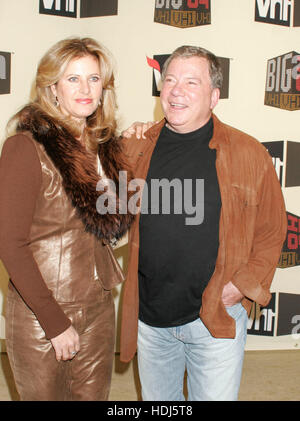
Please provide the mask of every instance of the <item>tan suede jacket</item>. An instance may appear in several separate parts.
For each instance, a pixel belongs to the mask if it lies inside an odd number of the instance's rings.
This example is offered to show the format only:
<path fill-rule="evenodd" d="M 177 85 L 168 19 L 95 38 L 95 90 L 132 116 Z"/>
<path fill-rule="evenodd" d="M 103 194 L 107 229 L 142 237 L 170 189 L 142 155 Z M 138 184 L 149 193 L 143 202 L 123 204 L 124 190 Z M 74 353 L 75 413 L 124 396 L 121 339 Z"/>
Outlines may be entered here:
<path fill-rule="evenodd" d="M 214 132 L 209 147 L 217 150 L 216 167 L 222 203 L 220 219 L 218 255 L 214 272 L 203 294 L 201 308 L 199 312 L 200 318 L 214 337 L 227 338 L 235 338 L 235 322 L 227 313 L 221 298 L 224 285 L 230 281 L 245 295 L 242 303 L 249 314 L 253 300 L 263 306 L 267 305 L 271 297 L 269 289 L 274 275 L 286 233 L 286 211 L 280 185 L 269 154 L 264 146 L 258 141 L 246 134 L 221 122 L 217 117 L 213 114 Z M 136 352 L 139 303 L 138 280 L 139 232 L 139 214 L 129 232 L 129 255 L 128 271 L 123 293 L 122 320 L 120 349 L 122 361 L 127 362 L 131 360 Z M 134 137 L 124 142 L 136 178 L 146 179 L 151 157 L 165 120 L 163 120 L 146 132 L 146 139 L 139 140 Z"/>

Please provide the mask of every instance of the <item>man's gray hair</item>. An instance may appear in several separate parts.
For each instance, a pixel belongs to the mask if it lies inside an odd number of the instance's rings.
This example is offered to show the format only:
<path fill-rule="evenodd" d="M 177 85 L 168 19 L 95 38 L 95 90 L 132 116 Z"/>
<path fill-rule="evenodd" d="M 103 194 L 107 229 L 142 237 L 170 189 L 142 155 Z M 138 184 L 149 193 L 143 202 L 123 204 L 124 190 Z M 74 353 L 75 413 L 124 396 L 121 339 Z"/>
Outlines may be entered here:
<path fill-rule="evenodd" d="M 212 53 L 204 48 L 192 46 L 182 46 L 174 50 L 172 54 L 168 58 L 165 62 L 162 71 L 162 81 L 164 81 L 166 75 L 167 69 L 172 60 L 176 58 L 186 58 L 197 57 L 204 58 L 208 61 L 209 67 L 209 72 L 211 80 L 212 88 L 218 88 L 220 89 L 222 85 L 223 79 L 222 71 L 220 63 L 217 57 Z"/>

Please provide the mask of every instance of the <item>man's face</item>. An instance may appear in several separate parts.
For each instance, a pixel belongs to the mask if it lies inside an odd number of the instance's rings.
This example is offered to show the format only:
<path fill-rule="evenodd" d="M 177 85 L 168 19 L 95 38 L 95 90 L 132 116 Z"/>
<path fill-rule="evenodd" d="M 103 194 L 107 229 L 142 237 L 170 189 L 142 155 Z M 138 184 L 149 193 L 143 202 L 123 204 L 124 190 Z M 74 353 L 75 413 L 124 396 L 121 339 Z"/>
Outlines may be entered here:
<path fill-rule="evenodd" d="M 194 131 L 202 127 L 210 119 L 213 108 L 217 105 L 219 97 L 219 89 L 212 88 L 210 79 L 208 62 L 205 58 L 199 57 L 192 57 L 188 58 L 176 58 L 171 61 L 167 69 L 160 96 L 162 108 L 168 124 L 169 128 L 178 133 L 186 133 Z"/>

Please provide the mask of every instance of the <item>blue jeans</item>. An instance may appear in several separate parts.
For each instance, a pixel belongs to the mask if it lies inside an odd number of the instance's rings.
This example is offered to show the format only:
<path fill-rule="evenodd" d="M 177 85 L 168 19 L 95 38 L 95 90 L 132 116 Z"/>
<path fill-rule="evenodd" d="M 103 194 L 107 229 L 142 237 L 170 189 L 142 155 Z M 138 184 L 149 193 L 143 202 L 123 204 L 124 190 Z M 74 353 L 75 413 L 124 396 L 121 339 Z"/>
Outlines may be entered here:
<path fill-rule="evenodd" d="M 213 400 L 232 401 L 237 400 L 242 370 L 247 330 L 247 312 L 241 304 L 237 304 L 231 307 L 227 307 L 227 313 L 236 320 L 236 337 L 232 339 L 213 338 L 207 329 L 199 318 L 192 322 L 181 326 L 170 328 L 156 328 L 139 321 L 138 340 L 138 364 L 143 400 L 150 401 L 180 401 L 185 400 L 183 392 L 183 385 L 185 370 L 187 370 L 188 401 L 206 401 Z"/>

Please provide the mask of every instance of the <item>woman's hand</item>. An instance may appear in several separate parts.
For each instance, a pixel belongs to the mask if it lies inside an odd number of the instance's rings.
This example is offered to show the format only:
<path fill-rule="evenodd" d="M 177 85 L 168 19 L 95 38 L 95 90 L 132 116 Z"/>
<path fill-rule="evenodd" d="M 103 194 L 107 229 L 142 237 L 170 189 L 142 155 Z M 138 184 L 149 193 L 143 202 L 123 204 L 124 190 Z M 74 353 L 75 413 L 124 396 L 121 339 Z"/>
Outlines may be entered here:
<path fill-rule="evenodd" d="M 224 305 L 228 307 L 232 306 L 240 302 L 244 297 L 237 287 L 235 287 L 231 281 L 224 286 L 222 296 L 222 300 Z"/>
<path fill-rule="evenodd" d="M 55 351 L 57 361 L 64 360 L 64 361 L 72 359 L 80 349 L 79 336 L 75 329 L 71 326 L 59 335 L 51 339 L 52 345 Z"/>
<path fill-rule="evenodd" d="M 154 121 L 145 123 L 141 122 L 135 122 L 128 128 L 122 132 L 122 136 L 126 138 L 128 138 L 134 135 L 139 139 L 142 137 L 143 138 L 145 138 L 144 133 L 155 124 L 157 123 L 157 121 Z"/>

